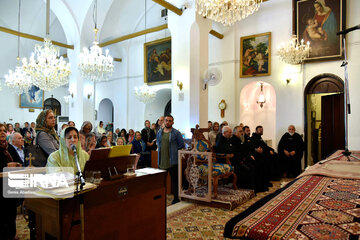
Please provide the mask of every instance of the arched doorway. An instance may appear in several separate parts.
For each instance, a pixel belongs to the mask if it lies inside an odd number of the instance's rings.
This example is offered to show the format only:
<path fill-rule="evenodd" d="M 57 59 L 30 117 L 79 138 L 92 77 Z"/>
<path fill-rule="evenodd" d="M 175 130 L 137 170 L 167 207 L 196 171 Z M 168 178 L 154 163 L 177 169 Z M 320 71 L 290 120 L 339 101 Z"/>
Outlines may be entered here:
<path fill-rule="evenodd" d="M 311 165 L 323 159 L 337 149 L 344 149 L 345 141 L 344 110 L 344 84 L 342 79 L 333 74 L 326 73 L 324 74 L 318 75 L 311 79 L 307 85 L 304 92 L 305 110 L 305 132 L 306 152 L 305 156 L 306 160 L 306 165 Z"/>
<path fill-rule="evenodd" d="M 264 134 L 263 138 L 267 143 L 270 147 L 275 147 L 276 143 L 275 135 L 276 123 L 276 94 L 274 88 L 270 84 L 262 82 L 251 82 L 245 86 L 241 91 L 240 96 L 240 122 L 250 127 L 251 131 L 255 131 L 255 127 L 258 125 L 262 125 L 264 129 Z M 263 91 L 266 101 L 262 108 L 257 102 L 258 98 L 260 94 L 260 83 L 263 83 Z"/>
<path fill-rule="evenodd" d="M 98 110 L 98 119 L 97 117 L 98 122 L 103 121 L 104 123 L 104 129 L 109 123 L 113 123 L 114 115 L 114 109 L 113 104 L 111 100 L 107 98 L 101 100 Z"/>
<path fill-rule="evenodd" d="M 51 109 L 54 113 L 55 116 L 61 116 L 61 104 L 57 99 L 53 98 L 53 96 L 50 97 L 52 98 L 47 98 L 44 102 L 44 106 L 43 108 L 44 110 Z"/>
<path fill-rule="evenodd" d="M 154 101 L 148 104 L 146 104 L 144 112 L 144 119 L 146 120 L 150 120 L 151 123 L 156 123 L 157 119 L 161 116 L 166 114 L 169 110 L 171 114 L 171 89 L 169 88 L 161 88 L 163 89 L 159 89 L 156 93 L 156 97 Z"/>

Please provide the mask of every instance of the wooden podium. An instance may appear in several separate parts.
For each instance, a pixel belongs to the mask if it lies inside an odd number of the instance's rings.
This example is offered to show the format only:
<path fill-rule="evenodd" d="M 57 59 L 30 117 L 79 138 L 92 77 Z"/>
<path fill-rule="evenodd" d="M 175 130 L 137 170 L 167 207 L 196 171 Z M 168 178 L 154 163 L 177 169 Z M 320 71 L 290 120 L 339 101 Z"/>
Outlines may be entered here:
<path fill-rule="evenodd" d="M 136 176 L 120 178 L 112 181 L 102 181 L 100 185 L 96 189 L 83 193 L 84 201 L 84 207 L 85 239 L 152 239 L 157 240 L 166 239 L 166 171 L 157 170 L 152 173 L 150 168 L 147 173 L 144 169 L 136 170 Z M 81 239 L 80 229 L 79 196 L 75 197 L 61 200 L 57 200 L 49 198 L 31 198 L 25 199 L 25 207 L 31 212 L 33 220 L 31 236 L 37 239 Z"/>

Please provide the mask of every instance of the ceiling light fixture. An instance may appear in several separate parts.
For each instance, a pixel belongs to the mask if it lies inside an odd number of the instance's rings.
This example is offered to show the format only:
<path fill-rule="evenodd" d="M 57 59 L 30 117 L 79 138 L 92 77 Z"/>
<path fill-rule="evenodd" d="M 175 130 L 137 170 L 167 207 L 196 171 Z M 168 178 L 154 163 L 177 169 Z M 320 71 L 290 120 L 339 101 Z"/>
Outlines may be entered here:
<path fill-rule="evenodd" d="M 50 91 L 58 87 L 63 85 L 68 84 L 70 74 L 71 74 L 70 68 L 70 64 L 63 60 L 63 57 L 60 57 L 59 48 L 52 45 L 51 39 L 49 37 L 49 28 L 50 6 L 50 0 L 47 0 L 46 23 L 46 36 L 44 39 L 44 45 L 35 44 L 35 49 L 30 58 L 28 62 L 26 58 L 22 59 L 23 67 L 24 71 L 31 76 L 32 82 L 34 85 L 45 91 Z"/>
<path fill-rule="evenodd" d="M 265 94 L 264 96 L 263 87 L 263 83 L 260 83 L 260 93 L 257 100 L 257 104 L 259 104 L 262 109 L 263 106 L 265 102 L 266 104 Z"/>
<path fill-rule="evenodd" d="M 17 61 L 17 65 L 15 71 L 9 70 L 9 72 L 5 77 L 5 84 L 17 94 L 21 94 L 27 92 L 31 86 L 32 85 L 30 76 L 24 72 L 21 66 L 20 61 L 20 23 L 21 17 L 20 19 L 21 13 L 21 0 L 19 0 L 18 15 L 18 39 L 17 46 L 18 44 Z"/>
<path fill-rule="evenodd" d="M 94 29 L 95 35 L 95 39 L 91 48 L 90 46 L 90 52 L 88 48 L 83 48 L 83 51 L 79 55 L 79 62 L 78 67 L 80 71 L 81 76 L 86 79 L 94 81 L 104 81 L 108 80 L 111 76 L 114 70 L 113 59 L 110 55 L 108 49 L 105 50 L 105 55 L 102 54 L 102 49 L 98 45 L 99 43 L 97 39 L 97 34 L 99 29 L 97 27 L 97 0 L 94 3 L 93 18 L 95 26 Z"/>
<path fill-rule="evenodd" d="M 299 44 L 299 42 L 296 35 L 293 35 L 286 46 L 285 47 L 283 43 L 278 49 L 278 53 L 282 61 L 286 62 L 285 63 L 293 65 L 300 64 L 308 57 L 311 50 L 310 46 L 310 42 L 307 42 L 307 44 L 304 44 L 304 40 L 302 39 Z"/>
<path fill-rule="evenodd" d="M 197 0 L 195 5 L 197 13 L 202 16 L 221 23 L 226 26 L 231 26 L 236 22 L 241 20 L 247 17 L 257 11 L 260 7 L 262 0 Z"/>

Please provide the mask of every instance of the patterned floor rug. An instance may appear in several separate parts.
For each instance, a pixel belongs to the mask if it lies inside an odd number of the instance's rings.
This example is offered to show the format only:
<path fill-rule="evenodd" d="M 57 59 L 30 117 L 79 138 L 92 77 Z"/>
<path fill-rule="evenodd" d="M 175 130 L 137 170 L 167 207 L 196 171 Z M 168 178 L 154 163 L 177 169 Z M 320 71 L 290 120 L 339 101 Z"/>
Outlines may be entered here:
<path fill-rule="evenodd" d="M 284 182 L 288 182 L 293 179 L 283 179 L 280 181 L 272 182 L 273 186 L 266 192 L 258 193 L 253 198 L 231 211 L 229 210 L 218 208 L 214 208 L 197 204 L 193 204 L 177 211 L 175 211 L 167 215 L 167 239 L 186 240 L 184 239 L 198 240 L 223 239 L 223 232 L 225 224 L 227 221 L 250 206 L 255 202 L 278 189 Z"/>
<path fill-rule="evenodd" d="M 243 189 L 241 189 L 235 190 L 229 187 L 218 186 L 218 194 L 216 198 L 215 198 L 213 192 L 212 195 L 212 202 L 205 205 L 208 205 L 212 207 L 218 207 L 227 209 L 232 210 L 252 198 L 255 194 L 253 190 Z M 204 197 L 206 196 L 208 191 L 207 186 L 203 186 L 196 189 L 196 196 L 199 197 Z M 191 201 L 195 203 L 199 203 L 200 201 L 193 200 L 189 199 L 184 200 L 187 201 Z M 187 194 L 187 193 L 186 191 L 183 193 Z M 188 193 L 190 195 L 192 193 Z"/>

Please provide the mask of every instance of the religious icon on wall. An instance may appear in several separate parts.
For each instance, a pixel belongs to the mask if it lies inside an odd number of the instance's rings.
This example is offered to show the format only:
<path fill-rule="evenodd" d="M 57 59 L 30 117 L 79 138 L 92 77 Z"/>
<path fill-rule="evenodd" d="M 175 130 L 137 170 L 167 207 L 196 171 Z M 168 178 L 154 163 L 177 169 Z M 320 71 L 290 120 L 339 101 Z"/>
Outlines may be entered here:
<path fill-rule="evenodd" d="M 243 37 L 240 38 L 240 77 L 242 78 L 246 77 L 263 76 L 267 76 L 271 74 L 271 31 L 266 33 L 259 34 Z"/>
<path fill-rule="evenodd" d="M 150 42 L 144 44 L 144 82 L 149 85 L 167 83 L 171 82 L 171 37 Z"/>
<path fill-rule="evenodd" d="M 299 40 L 304 39 L 305 44 L 309 40 L 311 49 L 309 57 L 304 61 L 336 59 L 343 59 L 343 49 L 341 36 L 337 36 L 336 33 L 344 29 L 345 29 L 346 0 L 293 0 L 294 15 L 293 18 L 293 29 Z"/>
<path fill-rule="evenodd" d="M 39 89 L 37 86 L 33 85 L 32 85 L 28 91 L 29 92 L 24 93 L 20 95 L 20 108 L 41 108 L 42 110 L 44 103 L 44 91 Z"/>

